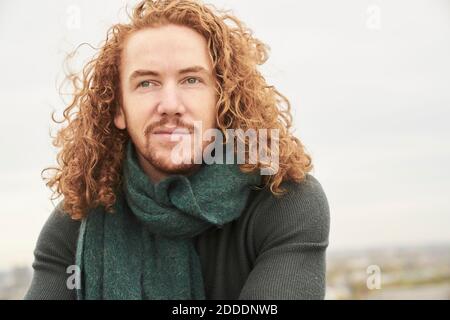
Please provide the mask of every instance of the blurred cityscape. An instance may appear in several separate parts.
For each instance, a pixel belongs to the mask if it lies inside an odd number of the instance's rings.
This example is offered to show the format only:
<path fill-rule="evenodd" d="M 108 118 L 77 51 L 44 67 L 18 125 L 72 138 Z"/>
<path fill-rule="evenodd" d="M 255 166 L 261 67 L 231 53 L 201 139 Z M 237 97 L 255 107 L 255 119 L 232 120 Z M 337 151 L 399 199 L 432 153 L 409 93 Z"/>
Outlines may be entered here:
<path fill-rule="evenodd" d="M 327 288 L 326 299 L 398 300 L 402 299 L 409 300 L 450 299 L 450 246 L 442 245 L 417 248 L 387 248 L 329 253 L 327 260 Z"/>
<path fill-rule="evenodd" d="M 328 252 L 327 261 L 327 288 L 326 299 L 338 300 L 343 299 L 405 299 L 409 300 L 422 299 L 450 299 L 450 246 L 443 245 L 418 248 L 388 248 L 347 251 L 334 251 Z M 31 280 L 32 272 L 31 266 L 18 266 L 8 270 L 0 271 L 0 300 L 13 299 L 22 299 L 27 290 Z"/>
<path fill-rule="evenodd" d="M 26 292 L 31 281 L 32 275 L 32 271 L 31 266 L 17 266 L 9 270 L 0 271 L 0 300 L 18 300 L 23 299 Z"/>

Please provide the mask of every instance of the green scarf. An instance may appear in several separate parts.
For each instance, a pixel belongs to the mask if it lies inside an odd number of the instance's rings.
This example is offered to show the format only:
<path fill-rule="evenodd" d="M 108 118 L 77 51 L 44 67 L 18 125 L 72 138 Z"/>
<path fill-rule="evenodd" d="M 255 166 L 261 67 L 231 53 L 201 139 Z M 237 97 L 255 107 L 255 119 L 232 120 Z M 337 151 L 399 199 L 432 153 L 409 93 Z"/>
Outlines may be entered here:
<path fill-rule="evenodd" d="M 114 213 L 106 213 L 103 207 L 94 208 L 82 221 L 77 245 L 76 262 L 81 271 L 81 288 L 77 289 L 77 299 L 115 299 L 123 300 L 134 299 L 169 300 L 186 299 L 190 300 L 205 299 L 205 295 L 200 261 L 194 246 L 193 238 L 213 226 L 219 227 L 238 218 L 244 209 L 251 187 L 260 184 L 260 175 L 242 173 L 237 164 L 203 164 L 197 172 L 190 176 L 172 175 L 154 185 L 138 164 L 135 148 L 130 139 L 128 143 L 123 168 L 123 190 L 117 194 Z"/>

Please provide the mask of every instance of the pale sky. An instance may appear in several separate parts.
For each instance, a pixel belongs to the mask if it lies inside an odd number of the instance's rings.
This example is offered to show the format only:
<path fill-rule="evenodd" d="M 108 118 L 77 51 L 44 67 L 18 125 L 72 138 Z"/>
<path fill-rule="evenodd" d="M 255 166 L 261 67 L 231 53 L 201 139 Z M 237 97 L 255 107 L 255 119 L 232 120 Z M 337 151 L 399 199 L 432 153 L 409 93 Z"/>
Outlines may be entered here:
<path fill-rule="evenodd" d="M 292 105 L 296 133 L 312 156 L 315 168 L 312 173 L 322 185 L 328 198 L 331 210 L 330 250 L 373 247 L 412 246 L 444 243 L 450 245 L 450 199 L 450 171 L 446 167 L 450 158 L 450 0 L 401 0 L 379 1 L 344 0 L 298 1 L 291 0 L 269 1 L 214 0 L 208 2 L 224 9 L 230 9 L 251 28 L 256 36 L 271 47 L 270 58 L 261 70 L 269 83 L 289 98 Z M 50 119 L 51 110 L 57 110 L 59 117 L 64 107 L 58 95 L 57 87 L 63 76 L 62 66 L 65 54 L 84 41 L 97 46 L 104 38 L 107 28 L 115 22 L 125 20 L 124 1 L 100 0 L 93 1 L 65 0 L 18 1 L 2 0 L 0 4 L 0 104 L 2 115 L 0 119 L 1 177 L 0 196 L 0 270 L 16 264 L 31 264 L 37 237 L 53 206 L 49 199 L 51 193 L 40 178 L 40 171 L 45 167 L 54 164 L 55 154 L 49 135 L 50 128 L 55 128 Z M 91 56 L 94 52 L 84 48 L 79 59 Z"/>

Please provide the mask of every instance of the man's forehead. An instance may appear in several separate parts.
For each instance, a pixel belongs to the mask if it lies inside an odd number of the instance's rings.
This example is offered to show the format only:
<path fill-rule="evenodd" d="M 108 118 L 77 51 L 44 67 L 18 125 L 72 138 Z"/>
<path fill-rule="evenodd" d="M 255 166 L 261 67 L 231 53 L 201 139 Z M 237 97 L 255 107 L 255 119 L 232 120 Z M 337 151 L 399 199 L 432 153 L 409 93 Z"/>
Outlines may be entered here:
<path fill-rule="evenodd" d="M 129 72 L 133 72 L 136 70 L 152 70 L 159 73 L 169 72 L 177 72 L 193 66 L 200 66 L 208 72 L 212 72 L 212 66 L 206 45 L 200 41 L 183 42 L 178 40 L 176 36 L 166 39 L 162 39 L 159 37 L 147 37 L 137 34 L 131 36 L 125 44 L 122 57 L 122 66 Z"/>
<path fill-rule="evenodd" d="M 146 54 L 161 55 L 173 54 L 174 55 L 178 53 L 182 54 L 191 53 L 191 52 L 198 55 L 204 53 L 206 47 L 203 43 L 194 41 L 188 41 L 182 42 L 175 39 L 167 38 L 169 39 L 151 39 L 139 38 L 133 39 L 133 38 L 126 41 L 124 48 L 124 52 L 131 57 L 141 56 Z"/>

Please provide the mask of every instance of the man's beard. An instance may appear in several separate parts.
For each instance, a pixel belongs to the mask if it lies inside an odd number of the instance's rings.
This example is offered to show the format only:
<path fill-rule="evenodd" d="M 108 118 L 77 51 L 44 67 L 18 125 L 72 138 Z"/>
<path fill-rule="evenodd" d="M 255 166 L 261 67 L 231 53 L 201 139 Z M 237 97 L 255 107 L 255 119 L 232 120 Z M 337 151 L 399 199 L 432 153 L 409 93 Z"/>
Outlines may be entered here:
<path fill-rule="evenodd" d="M 183 128 L 194 134 L 194 127 L 184 122 L 180 119 L 176 117 L 172 122 L 169 118 L 164 118 L 160 121 L 152 124 L 146 127 L 144 131 L 144 141 L 142 145 L 135 143 L 137 150 L 147 163 L 148 164 L 158 171 L 166 175 L 179 174 L 187 175 L 196 171 L 201 165 L 195 162 L 193 155 L 194 151 L 191 144 L 190 149 L 190 154 L 186 156 L 190 159 L 183 159 L 186 161 L 175 161 L 174 156 L 172 153 L 175 143 L 171 149 L 169 145 L 163 145 L 163 143 L 158 143 L 157 140 L 151 140 L 155 137 L 151 136 L 155 129 L 162 127 L 169 123 L 177 127 Z M 197 150 L 197 157 L 201 155 L 204 145 L 201 141 L 202 146 L 200 150 Z M 190 143 L 193 143 L 191 135 Z"/>
<path fill-rule="evenodd" d="M 169 157 L 165 157 L 157 154 L 158 151 L 151 147 L 146 149 L 145 153 L 141 153 L 147 162 L 151 165 L 157 170 L 163 173 L 168 174 L 188 174 L 196 170 L 200 165 L 196 164 L 192 161 L 189 163 L 173 163 Z"/>

